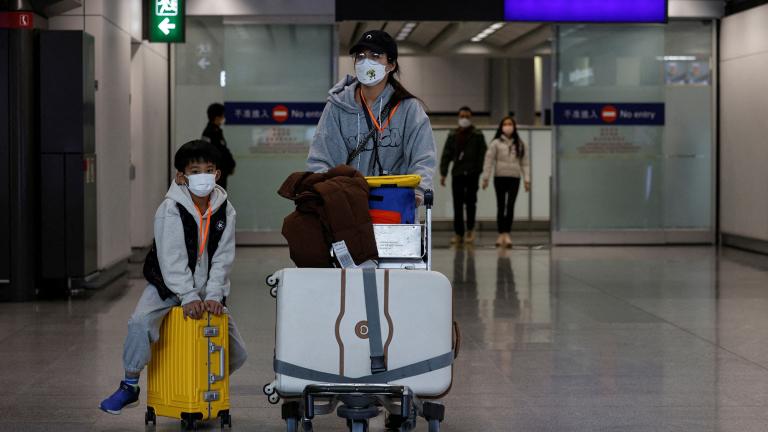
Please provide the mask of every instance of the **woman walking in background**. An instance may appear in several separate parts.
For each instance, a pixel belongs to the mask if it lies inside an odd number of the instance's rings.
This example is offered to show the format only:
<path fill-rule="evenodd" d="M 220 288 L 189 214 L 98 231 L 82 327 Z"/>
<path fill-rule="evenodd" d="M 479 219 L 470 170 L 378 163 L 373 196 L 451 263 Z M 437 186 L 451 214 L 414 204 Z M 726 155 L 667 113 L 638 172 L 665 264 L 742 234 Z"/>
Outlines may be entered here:
<path fill-rule="evenodd" d="M 482 189 L 488 188 L 491 175 L 494 175 L 494 184 L 497 200 L 497 221 L 499 236 L 496 242 L 496 246 L 511 248 L 512 242 L 510 234 L 514 217 L 514 208 L 522 178 L 526 192 L 530 192 L 530 180 L 529 171 L 530 161 L 527 146 L 519 136 L 515 120 L 511 117 L 505 117 L 501 122 L 497 130 L 496 134 L 487 151 L 485 157 L 482 182 Z"/>

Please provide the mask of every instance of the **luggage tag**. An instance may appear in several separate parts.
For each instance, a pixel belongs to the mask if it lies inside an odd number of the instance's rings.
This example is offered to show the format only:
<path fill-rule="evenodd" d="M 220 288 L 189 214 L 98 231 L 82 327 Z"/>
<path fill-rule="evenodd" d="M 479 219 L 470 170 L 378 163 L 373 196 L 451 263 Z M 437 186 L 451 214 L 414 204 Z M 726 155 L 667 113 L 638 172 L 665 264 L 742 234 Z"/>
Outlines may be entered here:
<path fill-rule="evenodd" d="M 342 241 L 334 243 L 332 245 L 334 253 L 342 268 L 357 268 L 357 267 L 352 258 L 345 241 L 343 239 Z"/>

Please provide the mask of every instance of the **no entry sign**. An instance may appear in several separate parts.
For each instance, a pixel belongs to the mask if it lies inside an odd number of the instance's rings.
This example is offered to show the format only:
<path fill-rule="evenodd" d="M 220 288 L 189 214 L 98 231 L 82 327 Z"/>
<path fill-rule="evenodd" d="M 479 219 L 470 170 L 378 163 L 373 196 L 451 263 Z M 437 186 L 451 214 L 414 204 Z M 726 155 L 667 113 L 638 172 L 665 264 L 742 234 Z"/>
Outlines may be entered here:
<path fill-rule="evenodd" d="M 34 14 L 31 12 L 0 12 L 0 28 L 15 29 L 34 29 Z"/>
<path fill-rule="evenodd" d="M 303 102 L 225 102 L 225 115 L 227 124 L 234 125 L 317 125 L 326 103 Z"/>
<path fill-rule="evenodd" d="M 556 125 L 611 125 L 620 126 L 624 125 L 647 126 L 663 126 L 665 122 L 665 105 L 661 103 L 554 103 L 554 119 Z"/>

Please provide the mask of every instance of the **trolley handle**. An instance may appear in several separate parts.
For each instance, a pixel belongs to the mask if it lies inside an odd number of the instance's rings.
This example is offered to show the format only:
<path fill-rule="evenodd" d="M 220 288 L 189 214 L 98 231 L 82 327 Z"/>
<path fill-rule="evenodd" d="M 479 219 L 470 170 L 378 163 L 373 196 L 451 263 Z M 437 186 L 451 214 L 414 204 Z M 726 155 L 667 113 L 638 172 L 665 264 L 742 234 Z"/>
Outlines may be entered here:
<path fill-rule="evenodd" d="M 434 200 L 434 195 L 433 190 L 429 189 L 425 191 L 424 196 L 424 202 L 427 209 L 429 209 L 433 206 Z"/>

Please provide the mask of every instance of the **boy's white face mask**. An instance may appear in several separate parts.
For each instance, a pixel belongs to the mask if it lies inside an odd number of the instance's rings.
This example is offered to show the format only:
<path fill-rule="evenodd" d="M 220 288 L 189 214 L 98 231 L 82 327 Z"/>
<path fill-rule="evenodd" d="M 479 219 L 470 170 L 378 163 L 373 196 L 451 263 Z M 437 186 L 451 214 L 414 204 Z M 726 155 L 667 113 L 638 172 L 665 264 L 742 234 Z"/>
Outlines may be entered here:
<path fill-rule="evenodd" d="M 185 176 L 187 179 L 187 185 L 190 192 L 195 195 L 202 198 L 211 194 L 215 186 L 215 174 L 195 174 L 193 175 Z"/>

